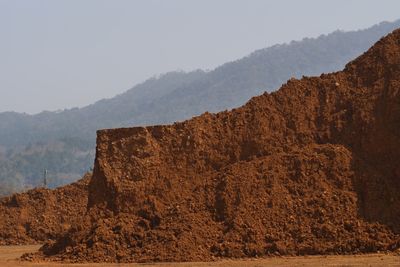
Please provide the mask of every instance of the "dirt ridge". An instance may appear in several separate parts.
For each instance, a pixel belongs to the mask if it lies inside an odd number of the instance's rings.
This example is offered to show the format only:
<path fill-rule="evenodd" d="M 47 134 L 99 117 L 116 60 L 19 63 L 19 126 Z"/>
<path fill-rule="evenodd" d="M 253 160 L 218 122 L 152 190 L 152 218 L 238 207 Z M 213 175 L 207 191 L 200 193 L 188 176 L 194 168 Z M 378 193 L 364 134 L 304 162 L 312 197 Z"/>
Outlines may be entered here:
<path fill-rule="evenodd" d="M 91 261 L 98 262 L 201 261 L 224 257 L 261 257 L 271 255 L 298 255 L 364 253 L 398 249 L 400 233 L 400 133 L 400 30 L 396 30 L 378 42 L 367 52 L 347 65 L 343 71 L 299 80 L 289 80 L 279 91 L 252 98 L 247 104 L 234 110 L 213 114 L 206 113 L 190 120 L 172 125 L 105 130 L 98 131 L 94 173 L 89 185 L 87 217 L 81 223 L 73 226 L 65 236 L 44 246 L 41 253 L 28 257 L 77 262 Z"/>

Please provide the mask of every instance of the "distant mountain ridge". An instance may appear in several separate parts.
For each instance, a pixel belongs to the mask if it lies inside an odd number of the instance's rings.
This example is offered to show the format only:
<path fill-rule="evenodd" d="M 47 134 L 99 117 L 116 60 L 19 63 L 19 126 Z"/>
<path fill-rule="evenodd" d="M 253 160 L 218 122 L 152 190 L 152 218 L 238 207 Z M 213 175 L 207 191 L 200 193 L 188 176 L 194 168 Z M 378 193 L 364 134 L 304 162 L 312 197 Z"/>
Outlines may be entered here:
<path fill-rule="evenodd" d="M 246 57 L 223 65 L 210 72 L 199 70 L 187 73 L 181 72 L 171 72 L 156 78 L 152 78 L 113 98 L 102 100 L 83 108 L 78 108 L 57 112 L 45 112 L 35 115 L 20 114 L 12 112 L 0 113 L 0 194 L 20 189 L 26 186 L 35 186 L 41 183 L 43 169 L 47 169 L 52 173 L 51 182 L 52 186 L 70 182 L 78 178 L 93 165 L 95 135 L 96 129 L 139 125 L 162 124 L 183 120 L 207 111 L 214 112 L 239 106 L 252 97 L 266 91 L 274 90 L 291 77 L 313 76 L 342 69 L 347 62 L 361 54 L 380 38 L 400 26 L 400 20 L 393 22 L 384 22 L 364 30 L 345 32 L 338 31 L 315 38 L 306 38 L 302 40 L 258 50 Z"/>

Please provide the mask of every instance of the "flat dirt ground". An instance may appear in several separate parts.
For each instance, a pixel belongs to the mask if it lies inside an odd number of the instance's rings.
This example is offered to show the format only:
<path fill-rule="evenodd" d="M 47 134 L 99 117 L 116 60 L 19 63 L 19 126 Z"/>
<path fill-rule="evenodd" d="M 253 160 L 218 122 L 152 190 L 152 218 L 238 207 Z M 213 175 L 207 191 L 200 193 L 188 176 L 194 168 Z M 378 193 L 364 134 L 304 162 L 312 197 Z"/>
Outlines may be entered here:
<path fill-rule="evenodd" d="M 16 259 L 24 253 L 37 251 L 40 246 L 31 245 L 33 246 L 0 246 L 0 267 L 45 267 L 49 266 L 66 267 L 74 267 L 83 266 L 87 267 L 91 266 L 98 267 L 108 266 L 113 267 L 127 267 L 144 266 L 148 267 L 152 266 L 161 267 L 166 266 L 170 267 L 174 266 L 185 267 L 225 267 L 232 266 L 237 267 L 242 266 L 246 267 L 277 266 L 291 267 L 294 266 L 309 266 L 313 267 L 326 266 L 347 267 L 354 266 L 400 266 L 400 256 L 393 254 L 376 254 L 349 256 L 319 256 L 297 257 L 276 257 L 264 259 L 246 260 L 228 260 L 212 262 L 178 263 L 136 264 L 110 264 L 106 263 L 96 264 L 72 264 L 50 263 L 39 263 L 21 262 Z"/>

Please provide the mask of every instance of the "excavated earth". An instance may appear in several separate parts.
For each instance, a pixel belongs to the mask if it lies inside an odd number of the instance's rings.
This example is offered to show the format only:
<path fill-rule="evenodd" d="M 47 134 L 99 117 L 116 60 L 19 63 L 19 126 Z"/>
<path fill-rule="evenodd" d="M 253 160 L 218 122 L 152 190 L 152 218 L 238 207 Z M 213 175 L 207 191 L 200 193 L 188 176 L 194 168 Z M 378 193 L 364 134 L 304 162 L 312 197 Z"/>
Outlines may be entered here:
<path fill-rule="evenodd" d="M 343 71 L 299 80 L 290 80 L 278 91 L 253 98 L 244 106 L 231 111 L 214 114 L 206 113 L 190 120 L 172 125 L 106 130 L 99 131 L 94 172 L 90 182 L 86 216 L 55 242 L 48 242 L 38 254 L 24 255 L 25 259 L 40 259 L 85 262 L 205 261 L 223 257 L 238 258 L 277 255 L 343 254 L 398 250 L 400 243 L 400 29 L 378 42 L 367 52 L 347 65 Z"/>
<path fill-rule="evenodd" d="M 72 225 L 76 224 L 79 219 L 85 215 L 88 196 L 88 186 L 91 174 L 86 174 L 82 179 L 75 183 L 52 190 L 44 188 L 39 188 L 0 199 L 0 245 L 21 245 L 42 243 L 50 239 L 56 239 L 66 233 Z"/>

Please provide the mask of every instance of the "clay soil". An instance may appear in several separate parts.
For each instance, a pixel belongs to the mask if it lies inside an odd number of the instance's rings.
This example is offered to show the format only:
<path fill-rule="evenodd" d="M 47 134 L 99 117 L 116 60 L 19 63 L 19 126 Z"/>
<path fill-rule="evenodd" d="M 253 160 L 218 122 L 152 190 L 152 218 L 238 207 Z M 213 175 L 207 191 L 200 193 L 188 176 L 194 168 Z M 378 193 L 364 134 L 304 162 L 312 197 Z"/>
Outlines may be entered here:
<path fill-rule="evenodd" d="M 400 88 L 400 29 L 380 41 L 362 56 L 351 62 L 341 72 L 289 81 L 278 91 L 253 98 L 243 107 L 216 114 L 206 114 L 173 125 L 104 130 L 98 132 L 96 157 L 93 176 L 90 181 L 86 215 L 65 234 L 41 248 L 40 253 L 24 255 L 23 259 L 71 262 L 151 262 L 210 261 L 223 258 L 251 258 L 286 255 L 290 256 L 374 253 L 380 251 L 397 251 L 400 246 Z"/>
<path fill-rule="evenodd" d="M 36 188 L 23 193 L 14 194 L 14 195 L 0 199 L 0 245 L 17 245 L 42 243 L 50 239 L 55 239 L 68 231 L 72 224 L 76 224 L 76 221 L 85 214 L 86 210 L 88 190 L 88 185 L 91 174 L 87 174 L 82 179 L 75 183 L 52 190 L 44 188 Z"/>
<path fill-rule="evenodd" d="M 133 267 L 138 266 L 161 267 L 170 267 L 174 266 L 187 267 L 250 267 L 273 266 L 285 267 L 306 266 L 310 267 L 331 266 L 341 267 L 362 266 L 381 266 L 383 267 L 400 266 L 400 256 L 395 254 L 382 254 L 338 256 L 315 256 L 293 257 L 273 257 L 262 259 L 240 260 L 221 260 L 213 262 L 169 263 L 161 263 L 153 264 L 149 263 L 143 264 L 136 263 L 124 264 L 96 263 L 76 264 L 70 264 L 42 262 L 21 262 L 18 258 L 24 253 L 33 252 L 38 250 L 40 245 L 34 246 L 0 246 L 0 266 L 5 267 L 48 267 L 52 266 L 59 267 L 101 267 L 105 266 L 116 267 Z"/>
<path fill-rule="evenodd" d="M 380 41 L 362 56 L 351 62 L 341 72 L 289 81 L 278 91 L 253 98 L 243 107 L 215 114 L 207 113 L 189 120 L 171 125 L 104 130 L 98 132 L 95 166 L 87 188 L 81 187 L 82 199 L 75 190 L 65 198 L 65 205 L 57 209 L 57 195 L 39 190 L 31 193 L 45 196 L 37 198 L 26 195 L 18 195 L 2 201 L 0 224 L 7 226 L 0 233 L 3 241 L 14 240 L 21 242 L 51 238 L 37 253 L 27 253 L 21 258 L 32 261 L 83 263 L 92 262 L 190 262 L 211 261 L 198 266 L 260 264 L 256 261 L 231 261 L 236 260 L 272 257 L 261 261 L 260 265 L 282 259 L 281 264 L 312 261 L 319 266 L 329 260 L 345 262 L 350 259 L 363 263 L 386 261 L 387 265 L 396 263 L 398 259 L 395 255 L 300 257 L 306 255 L 337 255 L 386 252 L 397 253 L 400 247 L 400 101 L 400 29 Z M 22 218 L 21 228 L 14 234 L 13 222 L 17 222 L 17 218 Z M 296 258 L 279 258 L 282 256 L 300 256 Z M 63 212 L 70 215 L 61 220 Z M 196 266 L 197 262 L 188 264 L 182 266 Z M 43 220 L 39 220 L 37 214 L 43 214 Z"/>

